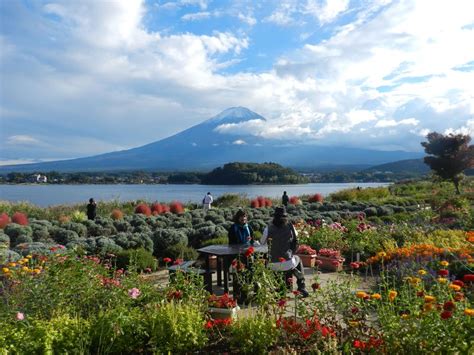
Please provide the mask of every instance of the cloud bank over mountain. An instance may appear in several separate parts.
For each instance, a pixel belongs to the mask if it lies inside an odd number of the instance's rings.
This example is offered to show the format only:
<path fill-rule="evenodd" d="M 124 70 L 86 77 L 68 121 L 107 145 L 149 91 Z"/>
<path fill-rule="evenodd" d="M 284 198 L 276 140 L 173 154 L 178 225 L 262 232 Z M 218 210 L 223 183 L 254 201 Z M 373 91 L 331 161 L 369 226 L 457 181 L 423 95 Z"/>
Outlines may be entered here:
<path fill-rule="evenodd" d="M 227 107 L 245 105 L 268 119 L 225 124 L 214 128 L 220 134 L 250 134 L 268 139 L 301 141 L 328 146 L 332 145 L 387 150 L 420 151 L 419 143 L 428 131 L 474 133 L 474 4 L 471 0 L 445 1 L 358 0 L 318 1 L 222 1 L 190 0 L 172 1 L 52 1 L 27 2 L 5 1 L 1 3 L 0 64 L 1 89 L 0 93 L 1 141 L 0 161 L 25 161 L 80 157 L 139 146 L 171 135 L 195 124 Z"/>

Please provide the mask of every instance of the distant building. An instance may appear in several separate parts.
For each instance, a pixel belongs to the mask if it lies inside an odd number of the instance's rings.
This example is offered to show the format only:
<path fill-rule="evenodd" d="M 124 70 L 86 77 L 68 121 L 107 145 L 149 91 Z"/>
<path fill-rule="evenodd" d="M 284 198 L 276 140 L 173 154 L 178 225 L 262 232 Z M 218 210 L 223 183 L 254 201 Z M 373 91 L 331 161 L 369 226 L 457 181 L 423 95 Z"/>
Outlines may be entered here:
<path fill-rule="evenodd" d="M 32 182 L 37 183 L 47 183 L 48 180 L 46 175 L 38 174 L 33 174 L 30 178 L 29 180 Z"/>

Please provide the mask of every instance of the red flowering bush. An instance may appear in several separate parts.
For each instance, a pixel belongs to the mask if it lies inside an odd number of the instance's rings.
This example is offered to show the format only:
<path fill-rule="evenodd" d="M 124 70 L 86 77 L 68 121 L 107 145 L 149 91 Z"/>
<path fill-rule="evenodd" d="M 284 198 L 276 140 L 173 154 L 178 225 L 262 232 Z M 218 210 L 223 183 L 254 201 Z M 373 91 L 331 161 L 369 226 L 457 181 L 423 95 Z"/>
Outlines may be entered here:
<path fill-rule="evenodd" d="M 299 246 L 296 252 L 296 254 L 311 255 L 315 255 L 317 254 L 316 250 L 307 245 L 303 244 Z"/>
<path fill-rule="evenodd" d="M 251 200 L 251 207 L 254 208 L 258 208 L 260 207 L 260 203 L 258 199 L 255 199 Z"/>
<path fill-rule="evenodd" d="M 111 214 L 111 218 L 114 220 L 118 220 L 123 219 L 123 213 L 122 211 L 118 209 L 114 209 Z"/>
<path fill-rule="evenodd" d="M 244 255 L 246 258 L 250 257 L 254 252 L 255 251 L 254 247 L 250 247 L 245 251 Z"/>
<path fill-rule="evenodd" d="M 237 306 L 237 301 L 229 296 L 226 292 L 221 296 L 217 296 L 213 294 L 208 297 L 208 304 L 210 307 L 221 308 L 226 308 L 231 309 Z"/>
<path fill-rule="evenodd" d="M 251 201 L 251 207 L 253 208 L 270 207 L 273 205 L 272 201 L 268 198 L 261 196 L 260 196 L 252 200 Z"/>
<path fill-rule="evenodd" d="M 323 248 L 319 250 L 319 255 L 322 256 L 333 258 L 340 258 L 340 251 L 338 250 Z"/>
<path fill-rule="evenodd" d="M 322 203 L 324 200 L 323 196 L 321 194 L 317 193 L 309 197 L 308 201 L 312 203 L 315 202 Z"/>
<path fill-rule="evenodd" d="M 150 207 L 146 204 L 142 203 L 142 204 L 137 205 L 135 209 L 135 213 L 138 214 L 142 214 L 146 216 L 150 216 L 151 215 L 151 211 Z"/>
<path fill-rule="evenodd" d="M 23 213 L 19 212 L 17 212 L 13 214 L 12 218 L 12 222 L 21 225 L 28 225 L 28 220 L 27 216 Z"/>
<path fill-rule="evenodd" d="M 184 208 L 181 202 L 177 201 L 173 201 L 170 205 L 169 207 L 170 211 L 171 212 L 175 214 L 181 214 L 184 212 Z"/>
<path fill-rule="evenodd" d="M 163 213 L 164 211 L 163 205 L 162 205 L 159 203 L 153 203 L 151 207 L 152 214 L 154 215 L 158 215 Z"/>
<path fill-rule="evenodd" d="M 0 216 L 0 228 L 2 229 L 11 222 L 10 218 L 7 213 L 2 213 Z"/>
<path fill-rule="evenodd" d="M 293 205 L 298 205 L 302 204 L 301 200 L 296 196 L 293 196 L 289 198 L 289 203 Z"/>

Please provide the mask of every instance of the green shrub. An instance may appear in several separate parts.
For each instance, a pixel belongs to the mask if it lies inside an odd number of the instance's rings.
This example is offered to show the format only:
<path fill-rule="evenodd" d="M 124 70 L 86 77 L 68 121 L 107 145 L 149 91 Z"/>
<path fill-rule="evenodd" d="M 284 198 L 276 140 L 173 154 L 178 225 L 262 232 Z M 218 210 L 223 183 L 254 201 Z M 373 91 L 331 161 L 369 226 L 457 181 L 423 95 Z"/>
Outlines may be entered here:
<path fill-rule="evenodd" d="M 166 303 L 159 307 L 152 308 L 146 313 L 147 318 L 146 322 L 149 333 L 151 337 L 149 343 L 153 351 L 157 353 L 180 353 L 196 351 L 202 348 L 207 343 L 207 339 L 203 325 L 205 321 L 204 316 L 199 304 L 184 304 Z"/>
<path fill-rule="evenodd" d="M 29 226 L 21 226 L 17 224 L 13 223 L 9 223 L 4 229 L 4 233 L 8 235 L 10 239 L 10 245 L 13 247 L 20 243 L 29 242 L 31 242 L 33 233 L 32 228 Z"/>
<path fill-rule="evenodd" d="M 278 330 L 275 325 L 275 320 L 263 315 L 255 315 L 257 316 L 247 317 L 239 320 L 232 326 L 231 330 L 232 334 L 231 343 L 233 347 L 243 353 L 250 354 L 263 354 L 278 341 Z"/>
<path fill-rule="evenodd" d="M 140 272 L 148 268 L 154 271 L 156 270 L 156 260 L 150 251 L 149 251 L 142 248 L 134 250 L 122 250 L 116 254 L 116 268 L 131 269 L 129 268 L 135 269 Z"/>
<path fill-rule="evenodd" d="M 221 236 L 216 238 L 209 239 L 205 241 L 202 242 L 202 247 L 208 246 L 211 245 L 221 245 L 228 244 L 228 238 L 225 234 L 225 236 Z"/>
<path fill-rule="evenodd" d="M 198 256 L 198 254 L 196 250 L 180 243 L 173 245 L 166 248 L 163 254 L 164 256 L 169 257 L 173 259 L 192 260 L 196 260 Z"/>
<path fill-rule="evenodd" d="M 159 257 L 160 256 L 165 256 L 164 252 L 169 246 L 175 245 L 179 243 L 184 245 L 188 245 L 188 239 L 186 234 L 179 230 L 171 229 L 158 229 L 153 233 L 154 255 Z"/>

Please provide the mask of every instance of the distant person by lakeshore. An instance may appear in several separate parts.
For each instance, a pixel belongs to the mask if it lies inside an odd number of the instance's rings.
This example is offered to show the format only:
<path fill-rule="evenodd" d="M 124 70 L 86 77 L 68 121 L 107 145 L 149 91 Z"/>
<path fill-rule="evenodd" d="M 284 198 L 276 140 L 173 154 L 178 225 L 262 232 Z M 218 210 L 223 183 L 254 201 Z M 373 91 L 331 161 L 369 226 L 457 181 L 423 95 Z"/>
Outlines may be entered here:
<path fill-rule="evenodd" d="M 203 208 L 206 212 L 211 209 L 211 206 L 213 202 L 213 198 L 210 192 L 208 192 L 203 199 L 202 204 L 203 202 Z"/>
<path fill-rule="evenodd" d="M 289 198 L 286 191 L 284 191 L 282 198 L 282 204 L 286 207 L 288 206 Z"/>
<path fill-rule="evenodd" d="M 96 217 L 96 211 L 97 205 L 93 198 L 91 198 L 89 199 L 89 203 L 87 206 L 87 216 L 89 220 L 94 220 Z"/>

